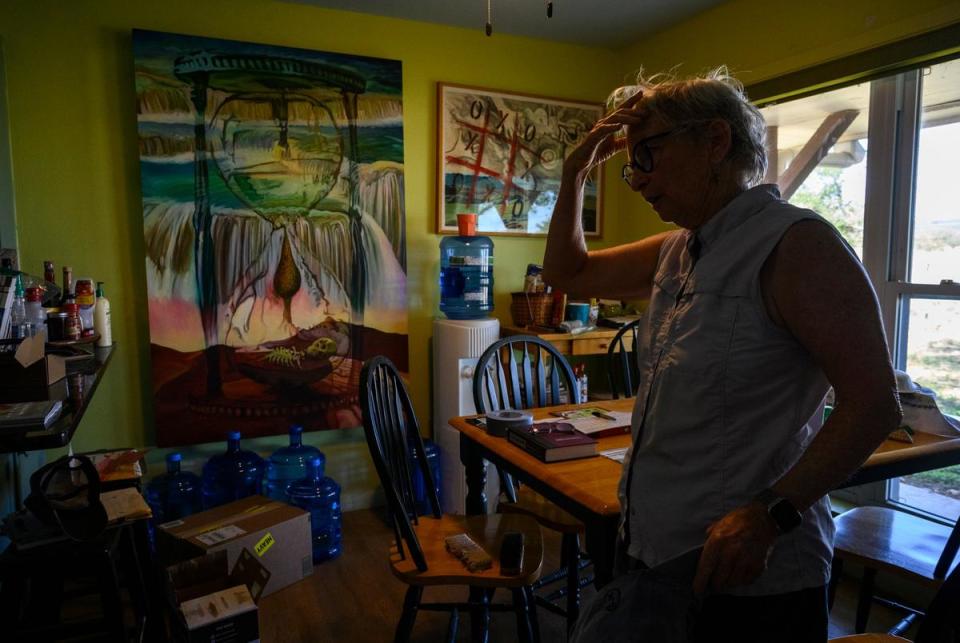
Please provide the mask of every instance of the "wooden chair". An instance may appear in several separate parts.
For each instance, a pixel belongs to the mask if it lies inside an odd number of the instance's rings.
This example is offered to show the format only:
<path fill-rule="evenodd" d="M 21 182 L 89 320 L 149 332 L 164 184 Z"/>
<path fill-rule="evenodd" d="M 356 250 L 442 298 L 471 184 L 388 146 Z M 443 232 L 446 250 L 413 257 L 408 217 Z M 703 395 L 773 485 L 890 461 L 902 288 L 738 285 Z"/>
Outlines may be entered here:
<path fill-rule="evenodd" d="M 521 641 L 540 641 L 532 583 L 539 578 L 542 561 L 542 537 L 537 522 L 525 516 L 483 516 L 461 517 L 441 514 L 439 502 L 410 398 L 397 370 L 389 359 L 379 356 L 368 360 L 362 368 L 360 399 L 366 440 L 385 494 L 396 540 L 390 551 L 390 563 L 393 574 L 409 586 L 395 636 L 395 641 L 409 641 L 418 610 L 451 611 L 449 641 L 455 641 L 460 609 L 470 612 L 475 637 L 487 641 L 490 611 L 515 611 Z M 493 568 L 472 573 L 445 548 L 445 537 L 465 532 L 494 559 Z M 521 572 L 515 576 L 502 574 L 497 560 L 504 535 L 510 531 L 524 534 L 524 554 Z M 437 585 L 463 585 L 471 588 L 470 599 L 464 603 L 421 603 L 424 587 Z M 417 517 L 411 467 L 418 467 L 424 480 L 432 515 Z M 513 595 L 513 605 L 491 605 L 490 600 L 496 588 L 510 589 Z M 411 445 L 416 447 L 416 462 L 411 463 Z"/>
<path fill-rule="evenodd" d="M 636 319 L 620 328 L 608 347 L 606 358 L 607 374 L 610 390 L 614 399 L 619 399 L 621 392 L 623 397 L 630 397 L 635 394 L 639 378 L 639 372 L 636 355 L 638 339 L 638 328 L 640 320 Z M 625 339 L 632 340 L 628 347 Z"/>
<path fill-rule="evenodd" d="M 580 403 L 579 391 L 573 371 L 566 359 L 552 344 L 535 336 L 515 335 L 500 339 L 485 350 L 477 362 L 473 380 L 473 396 L 478 413 L 509 409 L 529 409 L 565 403 Z M 589 564 L 580 550 L 580 536 L 585 530 L 584 524 L 528 487 L 517 488 L 510 476 L 500 471 L 501 489 L 507 500 L 498 504 L 498 512 L 531 516 L 543 526 L 561 533 L 561 567 L 540 579 L 535 589 L 566 579 L 565 586 L 545 596 L 536 595 L 536 601 L 546 609 L 565 617 L 570 630 L 579 615 L 580 589 L 593 579 L 580 577 L 580 570 Z M 562 608 L 555 603 L 566 595 L 566 607 Z M 566 398 L 562 396 L 565 388 Z"/>
<path fill-rule="evenodd" d="M 892 633 L 899 634 L 906 630 L 914 619 L 923 614 L 919 610 L 874 595 L 874 583 L 878 571 L 888 572 L 929 587 L 939 587 L 956 564 L 956 555 L 960 541 L 959 523 L 950 527 L 900 511 L 883 507 L 865 506 L 847 511 L 836 519 L 837 531 L 834 546 L 834 563 L 831 581 L 831 600 L 845 560 L 852 560 L 864 566 L 855 619 L 855 631 L 861 633 L 865 631 L 872 602 L 876 601 L 910 613 Z"/>
<path fill-rule="evenodd" d="M 915 643 L 957 643 L 960 639 L 960 612 L 957 608 L 960 603 L 960 567 L 954 567 L 937 591 L 928 607 L 918 630 Z M 903 620 L 887 634 L 859 634 L 831 639 L 831 643 L 901 643 L 908 640 L 896 635 L 903 632 Z"/>

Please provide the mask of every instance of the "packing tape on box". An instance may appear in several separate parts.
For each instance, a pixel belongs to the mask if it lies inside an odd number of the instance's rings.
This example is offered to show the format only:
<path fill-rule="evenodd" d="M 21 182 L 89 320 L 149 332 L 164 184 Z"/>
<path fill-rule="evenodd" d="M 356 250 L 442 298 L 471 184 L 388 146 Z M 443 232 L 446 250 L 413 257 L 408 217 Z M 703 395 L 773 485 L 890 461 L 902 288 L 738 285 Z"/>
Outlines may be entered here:
<path fill-rule="evenodd" d="M 513 427 L 521 427 L 530 426 L 533 422 L 533 417 L 531 413 L 525 411 L 511 410 L 503 410 L 499 411 L 493 411 L 486 414 L 486 425 L 488 434 L 497 437 L 505 437 L 508 428 Z"/>

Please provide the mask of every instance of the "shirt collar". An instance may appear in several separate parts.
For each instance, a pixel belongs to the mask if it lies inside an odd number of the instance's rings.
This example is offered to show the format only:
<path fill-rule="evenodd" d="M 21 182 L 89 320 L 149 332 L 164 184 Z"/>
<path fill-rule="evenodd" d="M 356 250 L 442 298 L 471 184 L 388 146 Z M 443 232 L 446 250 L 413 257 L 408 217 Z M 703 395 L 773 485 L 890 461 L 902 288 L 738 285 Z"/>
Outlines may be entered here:
<path fill-rule="evenodd" d="M 762 184 L 749 189 L 739 194 L 722 208 L 697 230 L 691 232 L 687 244 L 688 250 L 695 244 L 694 237 L 699 240 L 700 252 L 701 256 L 707 252 L 717 241 L 763 209 L 772 200 L 779 200 L 781 196 L 776 184 Z"/>

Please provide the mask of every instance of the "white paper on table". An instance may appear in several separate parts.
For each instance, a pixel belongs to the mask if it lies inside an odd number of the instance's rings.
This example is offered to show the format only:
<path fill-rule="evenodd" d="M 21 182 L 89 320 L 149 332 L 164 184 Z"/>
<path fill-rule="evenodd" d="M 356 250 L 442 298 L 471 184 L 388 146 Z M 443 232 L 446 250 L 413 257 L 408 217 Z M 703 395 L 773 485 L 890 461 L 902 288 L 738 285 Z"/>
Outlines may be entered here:
<path fill-rule="evenodd" d="M 623 447 L 601 451 L 600 450 L 599 454 L 621 464 L 625 461 L 626 455 L 629 447 Z"/>

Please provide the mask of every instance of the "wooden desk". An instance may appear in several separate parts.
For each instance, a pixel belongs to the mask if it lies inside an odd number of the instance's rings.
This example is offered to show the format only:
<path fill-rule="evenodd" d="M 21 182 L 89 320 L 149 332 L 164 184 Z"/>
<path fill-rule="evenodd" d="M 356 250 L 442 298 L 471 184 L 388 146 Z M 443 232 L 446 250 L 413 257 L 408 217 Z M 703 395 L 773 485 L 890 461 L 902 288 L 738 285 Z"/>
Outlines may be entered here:
<path fill-rule="evenodd" d="M 603 328 L 578 334 L 562 333 L 540 329 L 536 327 L 521 328 L 508 326 L 501 326 L 501 337 L 512 335 L 534 335 L 554 345 L 562 355 L 579 356 L 605 354 L 618 329 Z M 632 345 L 632 337 L 628 334 L 624 336 L 625 347 L 629 350 Z"/>
<path fill-rule="evenodd" d="M 621 464 L 603 456 L 548 464 L 543 462 L 503 439 L 489 436 L 485 431 L 466 422 L 464 418 L 452 418 L 449 423 L 460 432 L 460 455 L 465 468 L 467 486 L 466 509 L 468 514 L 487 513 L 487 499 L 483 491 L 487 479 L 483 460 L 488 460 L 506 471 L 582 521 L 586 528 L 585 549 L 594 562 L 596 582 L 601 586 L 612 576 L 614 548 L 619 520 L 620 509 L 617 491 L 622 468 Z M 949 438 L 917 433 L 914 444 L 886 440 L 856 474 L 840 487 L 872 482 L 960 463 L 960 437 Z M 630 435 L 600 438 L 599 451 L 630 445 Z M 634 402 L 633 398 L 603 401 L 604 408 L 629 412 Z M 575 408 L 574 404 L 533 410 L 534 419 L 547 419 L 550 411 Z"/>

